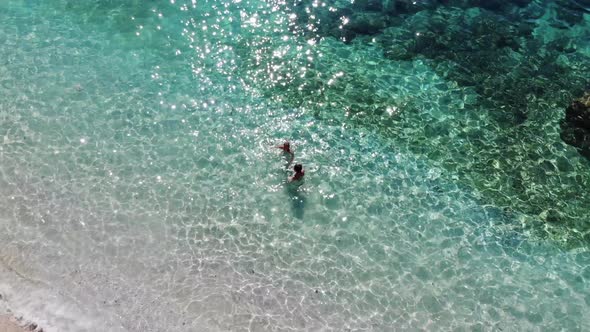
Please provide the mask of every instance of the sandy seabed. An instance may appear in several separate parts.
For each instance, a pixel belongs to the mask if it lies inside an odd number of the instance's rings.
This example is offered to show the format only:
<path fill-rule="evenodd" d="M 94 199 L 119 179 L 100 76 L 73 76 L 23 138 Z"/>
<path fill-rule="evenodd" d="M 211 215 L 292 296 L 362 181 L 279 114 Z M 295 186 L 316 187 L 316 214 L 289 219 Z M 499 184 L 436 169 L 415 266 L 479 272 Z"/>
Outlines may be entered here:
<path fill-rule="evenodd" d="M 5 315 L 0 315 L 0 332 L 29 332 L 34 330 L 29 328 L 28 328 L 21 326 L 17 320 L 12 317 Z"/>

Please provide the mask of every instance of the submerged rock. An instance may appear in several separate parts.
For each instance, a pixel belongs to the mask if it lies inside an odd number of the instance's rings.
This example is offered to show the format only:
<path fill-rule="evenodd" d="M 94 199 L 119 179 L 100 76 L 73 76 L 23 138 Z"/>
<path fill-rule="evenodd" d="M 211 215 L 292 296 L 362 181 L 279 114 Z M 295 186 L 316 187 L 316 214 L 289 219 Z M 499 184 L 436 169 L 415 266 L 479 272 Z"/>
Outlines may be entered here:
<path fill-rule="evenodd" d="M 590 91 L 587 91 L 582 98 L 574 100 L 566 110 L 565 114 L 565 118 L 561 123 L 561 138 L 568 144 L 576 147 L 581 154 L 590 160 Z"/>
<path fill-rule="evenodd" d="M 590 14 L 590 1 L 586 0 L 578 0 L 574 1 L 570 0 L 556 0 L 556 12 L 557 18 L 566 23 L 570 25 L 578 24 L 584 20 L 584 15 Z"/>
<path fill-rule="evenodd" d="M 348 28 L 352 31 L 359 34 L 370 35 L 377 33 L 381 31 L 387 27 L 389 19 L 378 13 L 369 13 L 366 12 L 362 13 L 356 13 L 351 16 L 350 21 Z"/>

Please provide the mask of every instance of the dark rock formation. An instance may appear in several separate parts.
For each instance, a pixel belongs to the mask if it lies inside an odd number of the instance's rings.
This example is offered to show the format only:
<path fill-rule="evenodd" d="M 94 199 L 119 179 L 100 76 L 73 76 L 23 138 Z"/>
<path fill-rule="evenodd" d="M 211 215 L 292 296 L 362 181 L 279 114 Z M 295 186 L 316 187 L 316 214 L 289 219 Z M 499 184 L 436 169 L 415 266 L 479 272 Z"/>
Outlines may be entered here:
<path fill-rule="evenodd" d="M 350 2 L 335 2 L 328 6 L 313 6 L 313 0 L 298 0 L 294 9 L 299 27 L 303 27 L 301 31 L 316 38 L 329 36 L 349 42 L 358 36 L 373 35 L 382 31 L 386 28 L 399 26 L 403 20 L 417 13 L 424 11 L 432 11 L 442 8 L 453 8 L 465 10 L 471 8 L 478 8 L 504 15 L 512 15 L 532 4 L 532 0 L 507 1 L 503 0 L 372 0 L 362 0 Z M 343 17 L 347 20 L 349 24 L 343 24 Z M 315 29 L 305 29 L 311 25 L 314 25 Z"/>
<path fill-rule="evenodd" d="M 561 123 L 561 138 L 568 144 L 576 147 L 581 154 L 590 160 L 590 91 L 585 93 L 583 97 L 575 100 L 572 103 L 566 110 L 565 118 Z"/>
<path fill-rule="evenodd" d="M 530 78 L 539 76 L 539 68 L 549 68 L 558 70 L 553 54 L 544 54 L 537 56 L 537 52 L 521 49 L 531 38 L 532 27 L 528 26 L 526 22 L 511 22 L 504 17 L 489 11 L 476 8 L 465 10 L 457 8 L 446 8 L 433 11 L 423 11 L 407 18 L 400 27 L 389 27 L 374 39 L 383 49 L 385 57 L 394 60 L 411 60 L 418 57 L 426 58 L 434 61 L 436 70 L 442 75 L 464 86 L 473 87 L 485 103 L 492 103 L 488 109 L 497 110 L 493 115 L 504 126 L 520 125 L 527 120 L 527 108 L 525 96 L 531 94 L 540 96 L 540 88 L 555 80 L 540 80 L 538 84 Z"/>
<path fill-rule="evenodd" d="M 582 22 L 584 18 L 584 14 L 590 14 L 590 1 L 586 0 L 556 0 L 556 8 L 557 18 L 566 23 L 572 25 Z"/>
<path fill-rule="evenodd" d="M 568 101 L 565 91 L 578 91 L 585 86 L 590 68 L 581 54 L 574 38 L 567 34 L 547 40 L 536 36 L 535 32 L 539 27 L 535 20 L 547 14 L 547 5 L 531 0 L 506 1 L 486 0 L 385 0 L 362 0 L 351 2 L 335 2 L 332 7 L 313 6 L 313 0 L 300 0 L 294 11 L 297 15 L 298 25 L 302 33 L 317 39 L 329 36 L 346 43 L 365 42 L 381 48 L 385 58 L 395 61 L 409 61 L 425 58 L 438 74 L 465 87 L 472 87 L 480 97 L 478 102 L 485 106 L 496 121 L 503 128 L 520 126 L 536 116 L 529 109 L 530 99 L 554 100 L 561 103 Z M 589 0 L 557 0 L 550 6 L 559 17 L 550 19 L 550 26 L 559 29 L 569 29 L 587 10 Z M 575 17 L 571 19 L 562 18 L 569 12 L 573 12 Z M 575 72 L 571 70 L 573 62 L 580 69 Z"/>
<path fill-rule="evenodd" d="M 350 24 L 348 24 L 347 28 L 352 31 L 356 34 L 369 35 L 375 34 L 381 31 L 387 27 L 389 19 L 378 13 L 364 12 L 360 13 L 353 13 L 350 19 Z"/>
<path fill-rule="evenodd" d="M 512 25 L 517 21 L 524 23 L 528 20 L 538 18 L 545 14 L 545 6 L 533 0 L 418 0 L 366 0 L 334 2 L 329 6 L 320 6 L 314 5 L 314 0 L 297 0 L 293 11 L 297 16 L 298 25 L 305 34 L 312 35 L 315 39 L 329 36 L 349 42 L 358 36 L 374 35 L 389 27 L 396 27 L 407 18 L 424 11 L 433 11 L 449 9 L 467 10 L 473 8 L 478 8 L 503 17 Z M 590 5 L 589 0 L 555 0 L 554 7 L 557 19 L 551 24 L 562 29 L 567 29 L 583 21 L 584 14 L 590 14 Z M 347 20 L 349 24 L 343 24 L 343 17 Z M 310 25 L 314 25 L 315 29 L 307 29 Z"/>
<path fill-rule="evenodd" d="M 446 5 L 458 7 L 462 8 L 477 7 L 492 11 L 501 12 L 508 12 L 516 8 L 520 8 L 525 7 L 530 4 L 533 0 L 517 0 L 513 1 L 497 0 L 449 0 L 444 2 Z"/>

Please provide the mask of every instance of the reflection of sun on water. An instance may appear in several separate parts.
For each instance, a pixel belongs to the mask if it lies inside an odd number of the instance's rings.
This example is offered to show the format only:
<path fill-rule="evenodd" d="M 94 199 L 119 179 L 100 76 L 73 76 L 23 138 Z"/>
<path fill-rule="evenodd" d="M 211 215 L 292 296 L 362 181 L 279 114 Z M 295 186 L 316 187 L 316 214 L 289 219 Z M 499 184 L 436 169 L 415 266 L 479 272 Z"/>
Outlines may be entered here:
<path fill-rule="evenodd" d="M 540 319 L 522 312 L 541 312 L 541 323 L 577 327 L 575 314 L 568 320 L 547 309 L 567 303 L 573 313 L 584 311 L 584 298 L 553 295 L 563 292 L 563 284 L 583 295 L 584 280 L 569 278 L 580 273 L 586 256 L 562 254 L 542 244 L 533 248 L 519 227 L 522 219 L 485 200 L 459 168 L 456 172 L 445 163 L 480 166 L 475 161 L 486 152 L 472 149 L 477 137 L 466 135 L 489 124 L 485 114 L 465 106 L 477 94 L 436 73 L 428 60 L 391 61 L 373 44 L 319 37 L 323 23 L 314 11 L 331 5 L 317 1 L 306 3 L 309 18 L 302 24 L 303 12 L 296 12 L 291 3 L 166 1 L 153 3 L 144 13 L 138 5 L 110 4 L 132 29 L 133 40 L 110 38 L 128 29 L 99 19 L 77 21 L 78 14 L 108 7 L 108 3 L 74 4 L 70 11 L 43 10 L 44 15 L 28 12 L 38 40 L 53 40 L 54 48 L 25 45 L 12 30 L 21 21 L 3 11 L 0 35 L 13 48 L 0 48 L 0 58 L 10 59 L 2 85 L 0 107 L 7 114 L 0 126 L 4 139 L 0 197 L 14 197 L 20 204 L 0 199 L 0 207 L 8 216 L 0 236 L 0 251 L 17 244 L 30 251 L 23 264 L 41 269 L 28 271 L 59 292 L 69 293 L 87 311 L 105 312 L 111 325 L 121 320 L 129 330 L 231 329 L 354 329 L 373 328 L 428 329 L 434 321 L 442 330 L 461 326 L 497 329 L 506 321 L 528 330 Z M 306 183 L 296 189 L 285 184 L 284 159 L 268 147 L 286 138 L 295 142 L 296 160 L 306 168 Z M 72 95 L 40 96 L 39 92 L 66 80 L 62 90 L 72 92 L 72 82 L 84 82 L 84 90 Z M 37 62 L 56 52 L 64 60 L 69 53 L 78 55 L 75 65 Z M 554 278 L 537 289 L 535 278 L 549 271 Z M 514 295 L 514 288 L 525 288 L 537 301 Z M 495 157 L 490 169 L 502 169 L 505 160 Z M 354 17 L 337 15 L 340 26 Z M 39 76 L 25 74 L 34 63 Z M 43 8 L 61 7 L 50 0 Z M 19 6 L 16 0 L 0 5 Z"/>

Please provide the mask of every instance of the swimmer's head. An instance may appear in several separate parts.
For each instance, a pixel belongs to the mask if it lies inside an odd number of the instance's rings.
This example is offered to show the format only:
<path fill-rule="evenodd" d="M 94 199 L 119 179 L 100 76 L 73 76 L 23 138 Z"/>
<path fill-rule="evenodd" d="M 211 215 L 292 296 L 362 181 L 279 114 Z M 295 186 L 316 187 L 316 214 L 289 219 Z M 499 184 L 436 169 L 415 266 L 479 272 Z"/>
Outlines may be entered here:
<path fill-rule="evenodd" d="M 283 146 L 284 149 L 288 151 L 289 149 L 290 151 L 290 144 L 289 142 L 285 142 Z"/>
<path fill-rule="evenodd" d="M 294 167 L 294 171 L 298 173 L 302 171 L 303 168 L 301 164 L 296 164 Z"/>

